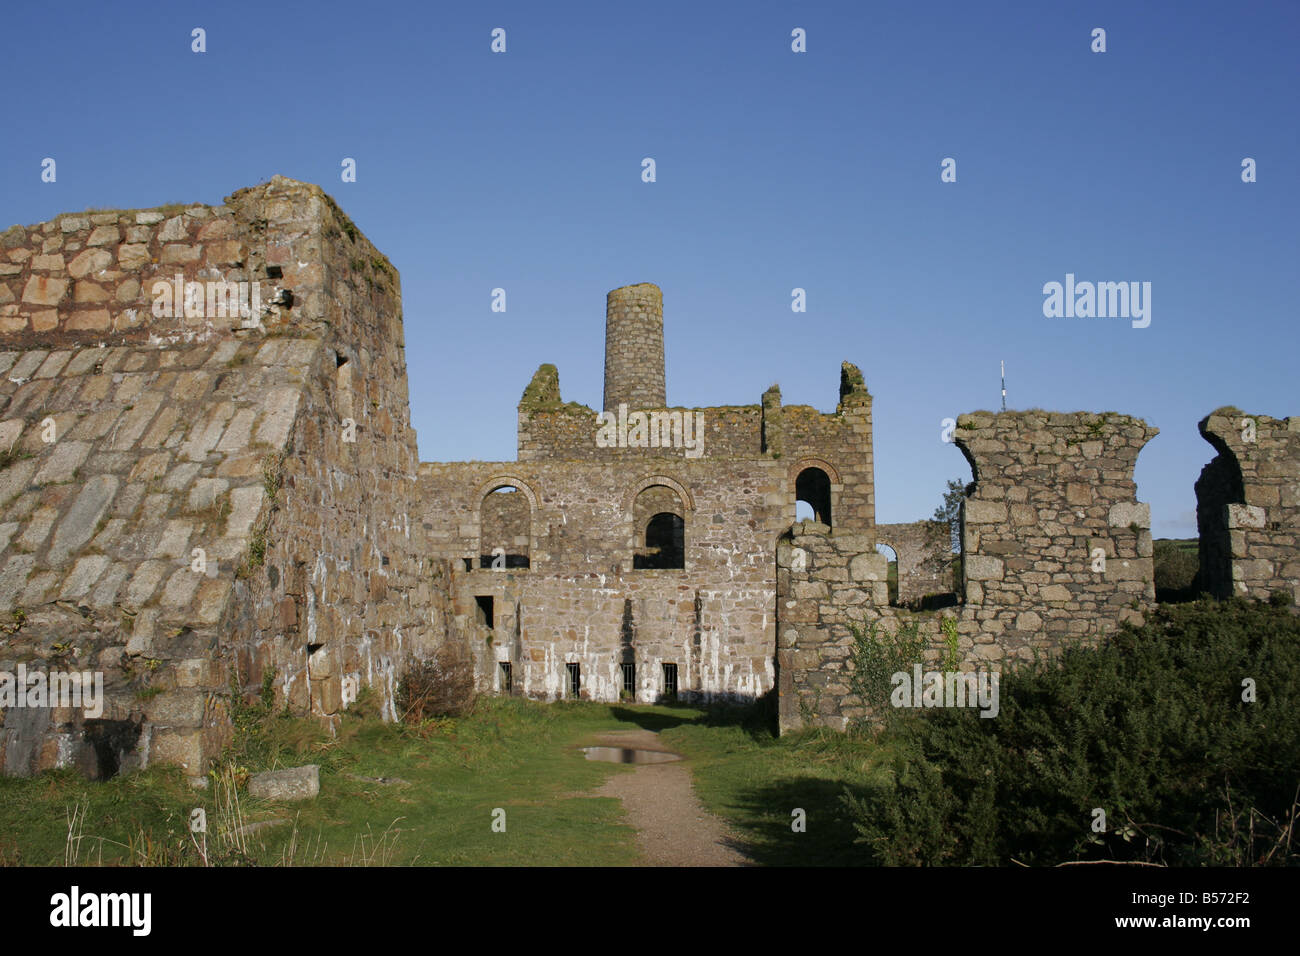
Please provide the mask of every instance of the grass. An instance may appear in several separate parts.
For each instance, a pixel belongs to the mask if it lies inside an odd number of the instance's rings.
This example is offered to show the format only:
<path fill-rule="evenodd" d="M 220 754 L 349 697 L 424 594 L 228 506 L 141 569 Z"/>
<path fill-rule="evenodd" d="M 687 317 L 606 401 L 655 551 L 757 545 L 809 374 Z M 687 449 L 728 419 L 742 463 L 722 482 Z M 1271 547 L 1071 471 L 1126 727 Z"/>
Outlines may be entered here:
<path fill-rule="evenodd" d="M 779 866 L 832 866 L 869 865 L 873 862 L 867 851 L 855 841 L 857 835 L 846 816 L 841 797 L 847 791 L 858 793 L 887 784 L 889 777 L 888 755 L 867 736 L 818 729 L 774 737 L 760 708 L 747 708 L 692 717 L 684 710 L 682 719 L 661 731 L 661 741 L 690 759 L 696 793 L 707 809 L 726 820 L 743 844 L 742 850 L 757 864 Z M 806 830 L 797 833 L 793 825 L 797 808 L 806 812 Z"/>
<path fill-rule="evenodd" d="M 428 721 L 422 726 L 388 724 L 349 711 L 333 737 L 313 720 L 272 715 L 263 707 L 244 707 L 236 716 L 236 743 L 203 791 L 191 788 L 178 769 L 162 767 L 128 773 L 102 783 L 90 783 L 71 770 L 48 772 L 33 778 L 0 778 L 0 863 L 34 865 L 201 865 L 205 862 L 230 865 L 637 865 L 635 836 L 617 799 L 586 796 L 612 774 L 632 771 L 628 766 L 589 762 L 573 749 L 601 732 L 639 727 L 662 732 L 663 743 L 689 757 L 699 798 L 727 821 L 755 862 L 771 865 L 840 865 L 870 863 L 843 811 L 840 796 L 888 781 L 879 750 L 865 738 L 819 730 L 775 738 L 763 707 L 702 710 L 682 705 L 622 705 L 570 702 L 548 704 L 511 698 L 482 698 L 471 717 Z M 321 767 L 321 794 L 310 802 L 279 804 L 249 798 L 244 784 L 250 772 L 308 764 Z M 208 832 L 192 837 L 187 822 L 199 806 L 207 813 Z M 497 807 L 506 811 L 506 832 L 492 832 L 492 814 Z M 795 808 L 806 811 L 806 833 L 791 828 Z M 280 823 L 240 835 L 236 827 L 274 820 Z"/>
<path fill-rule="evenodd" d="M 346 716 L 334 738 L 312 720 L 263 715 L 240 722 L 241 739 L 206 790 L 192 790 L 178 769 L 158 767 L 93 784 L 70 770 L 48 772 L 33 778 L 0 778 L 0 863 L 61 866 L 72 854 L 79 863 L 201 865 L 204 855 L 187 830 L 192 809 L 203 807 L 209 820 L 205 851 L 212 862 L 315 865 L 375 863 L 433 865 L 628 865 L 637 862 L 633 831 L 624 825 L 618 800 L 566 795 L 594 790 L 609 775 L 628 768 L 585 761 L 571 747 L 598 732 L 627 726 L 607 706 L 585 703 L 543 704 L 513 699 L 484 699 L 472 717 L 415 727 L 382 723 L 375 717 Z M 284 805 L 251 799 L 244 790 L 221 785 L 224 773 L 241 784 L 250 772 L 309 763 L 321 765 L 321 794 L 313 801 Z M 234 838 L 234 822 L 253 823 L 274 819 L 288 822 Z M 506 810 L 506 833 L 492 832 L 493 809 Z M 76 819 L 77 839 L 70 835 L 70 819 Z"/>

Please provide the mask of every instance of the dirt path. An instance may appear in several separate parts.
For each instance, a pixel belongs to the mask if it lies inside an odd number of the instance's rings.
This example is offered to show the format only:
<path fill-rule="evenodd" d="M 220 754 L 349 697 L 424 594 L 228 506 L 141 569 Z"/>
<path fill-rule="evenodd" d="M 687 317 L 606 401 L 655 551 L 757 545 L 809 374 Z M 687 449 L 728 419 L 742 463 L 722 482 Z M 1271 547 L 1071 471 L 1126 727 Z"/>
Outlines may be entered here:
<path fill-rule="evenodd" d="M 721 820 L 709 813 L 696 798 L 688 765 L 682 762 L 637 765 L 634 772 L 612 775 L 600 789 L 588 795 L 620 798 L 631 824 L 637 831 L 637 840 L 647 866 L 746 866 L 751 862 L 735 848 L 736 842 Z M 596 744 L 667 752 L 654 731 L 638 730 L 600 734 Z"/>

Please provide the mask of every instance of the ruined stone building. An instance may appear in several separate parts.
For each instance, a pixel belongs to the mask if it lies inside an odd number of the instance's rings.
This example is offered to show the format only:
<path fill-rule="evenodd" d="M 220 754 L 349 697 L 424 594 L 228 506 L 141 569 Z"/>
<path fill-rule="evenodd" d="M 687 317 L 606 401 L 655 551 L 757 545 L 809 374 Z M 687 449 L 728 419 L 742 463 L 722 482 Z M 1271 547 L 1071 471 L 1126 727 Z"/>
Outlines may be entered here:
<path fill-rule="evenodd" d="M 657 286 L 642 284 L 613 290 L 607 297 L 603 423 L 596 409 L 562 400 L 556 368 L 543 364 L 523 393 L 518 416 L 518 462 L 421 464 L 420 483 L 429 553 L 452 564 L 453 606 L 477 623 L 469 638 L 479 663 L 481 686 L 548 698 L 577 694 L 591 699 L 653 701 L 665 696 L 758 698 L 775 687 L 774 649 L 777 624 L 775 542 L 795 521 L 796 499 L 808 500 L 825 523 L 866 530 L 874 525 L 871 400 L 858 369 L 846 363 L 840 375 L 838 408 L 830 415 L 805 406 L 784 406 L 775 385 L 751 405 L 699 408 L 669 407 L 665 390 L 662 295 Z"/>
<path fill-rule="evenodd" d="M 876 526 L 871 398 L 858 368 L 843 365 L 835 411 L 783 405 L 775 385 L 751 405 L 683 409 L 667 405 L 661 291 L 645 283 L 607 295 L 604 402 L 600 410 L 562 401 L 556 368 L 543 364 L 520 398 L 516 462 L 420 463 L 409 415 L 399 275 L 320 188 L 279 177 L 210 206 L 90 211 L 0 233 L 0 673 L 103 674 L 104 711 L 5 704 L 0 764 L 11 775 L 71 765 L 94 777 L 164 761 L 198 777 L 229 739 L 231 697 L 271 693 L 277 706 L 330 720 L 369 686 L 389 718 L 402 668 L 449 642 L 473 655 L 479 690 L 549 699 L 753 699 L 776 690 L 783 730 L 813 724 L 842 727 L 865 710 L 849 685 L 850 624 L 911 620 L 907 602 L 951 588 L 945 537 L 928 524 Z M 955 626 L 963 667 L 987 666 L 1100 636 L 1154 603 L 1148 508 L 1135 500 L 1134 461 L 1157 430 L 1123 414 L 1010 412 L 962 415 L 955 438 L 975 478 L 965 503 L 955 607 L 913 616 L 938 646 Z M 1275 419 L 1222 409 L 1200 424 L 1218 454 L 1197 483 L 1203 580 L 1218 594 L 1300 594 L 1300 418 Z M 881 542 L 897 551 L 900 580 L 892 603 Z M 796 523 L 796 501 L 806 502 L 817 519 Z"/>

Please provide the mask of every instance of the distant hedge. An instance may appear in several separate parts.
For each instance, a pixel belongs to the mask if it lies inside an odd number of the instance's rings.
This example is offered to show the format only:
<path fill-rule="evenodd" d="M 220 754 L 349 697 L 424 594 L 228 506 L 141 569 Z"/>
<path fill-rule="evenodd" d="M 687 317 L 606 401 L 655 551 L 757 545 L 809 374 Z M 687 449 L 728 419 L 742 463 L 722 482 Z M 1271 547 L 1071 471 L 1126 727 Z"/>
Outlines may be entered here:
<path fill-rule="evenodd" d="M 1002 675 L 999 716 L 982 719 L 975 710 L 936 708 L 890 724 L 879 741 L 894 754 L 892 785 L 843 799 L 872 862 L 894 865 L 1046 865 L 1085 860 L 1143 861 L 1179 865 L 1300 864 L 1300 837 L 1287 841 L 1288 824 L 1295 822 L 1300 781 L 1300 619 L 1286 608 L 1237 599 L 1160 607 L 1141 629 L 1124 629 L 1098 649 L 1070 649 L 1053 664 L 1028 665 Z M 1096 808 L 1105 812 L 1105 830 L 1098 833 Z M 1244 701 L 1252 681 L 1255 702 Z"/>
<path fill-rule="evenodd" d="M 1160 539 L 1153 544 L 1153 566 L 1154 584 L 1157 600 L 1163 602 L 1179 602 L 1193 600 L 1201 589 L 1198 577 L 1199 558 L 1194 541 L 1189 548 L 1186 542 Z"/>

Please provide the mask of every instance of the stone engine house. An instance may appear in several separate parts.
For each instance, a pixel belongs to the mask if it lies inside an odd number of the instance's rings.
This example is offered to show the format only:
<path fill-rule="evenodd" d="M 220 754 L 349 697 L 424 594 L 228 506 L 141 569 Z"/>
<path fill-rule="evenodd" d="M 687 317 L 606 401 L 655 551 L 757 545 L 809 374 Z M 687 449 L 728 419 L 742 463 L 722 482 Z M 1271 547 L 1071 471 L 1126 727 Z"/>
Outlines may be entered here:
<path fill-rule="evenodd" d="M 479 690 L 541 698 L 750 700 L 776 691 L 782 731 L 812 725 L 843 728 L 867 710 L 850 685 L 851 625 L 920 623 L 936 658 L 954 633 L 962 669 L 990 667 L 1103 635 L 1154 603 L 1149 510 L 1135 500 L 1134 462 L 1156 428 L 1117 413 L 982 412 L 961 416 L 953 439 L 971 466 L 954 607 L 916 615 L 900 604 L 947 585 L 947 537 L 927 524 L 876 526 L 871 397 L 856 366 L 843 364 L 835 412 L 783 405 L 776 385 L 752 405 L 684 409 L 666 404 L 661 290 L 642 283 L 608 293 L 603 409 L 563 402 L 556 368 L 542 365 L 519 401 L 516 462 L 420 463 L 409 413 L 399 275 L 320 188 L 279 177 L 213 205 L 90 211 L 0 233 L 0 672 L 103 676 L 102 711 L 0 700 L 0 771 L 14 775 L 71 765 L 96 778 L 161 761 L 199 778 L 231 737 L 231 700 L 270 694 L 276 707 L 332 720 L 368 687 L 390 719 L 402 668 L 449 643 L 472 656 Z M 1300 417 L 1277 419 L 1223 407 L 1200 423 L 1217 454 L 1196 483 L 1203 585 L 1214 593 L 1300 601 Z M 901 579 L 892 604 L 881 542 L 895 547 Z M 807 502 L 816 520 L 796 521 L 796 501 Z"/>
<path fill-rule="evenodd" d="M 518 462 L 421 464 L 420 484 L 429 554 L 450 562 L 454 612 L 467 626 L 481 688 L 547 698 L 577 695 L 590 699 L 652 701 L 666 696 L 755 699 L 775 688 L 776 541 L 795 521 L 796 499 L 808 500 L 824 523 L 867 531 L 874 525 L 871 400 L 858 369 L 846 363 L 841 373 L 838 408 L 830 415 L 805 406 L 783 406 L 775 385 L 753 405 L 700 408 L 669 407 L 665 390 L 662 293 L 651 283 L 615 289 L 607 296 L 603 425 L 596 409 L 562 400 L 556 368 L 543 364 L 523 393 L 518 412 Z"/>

